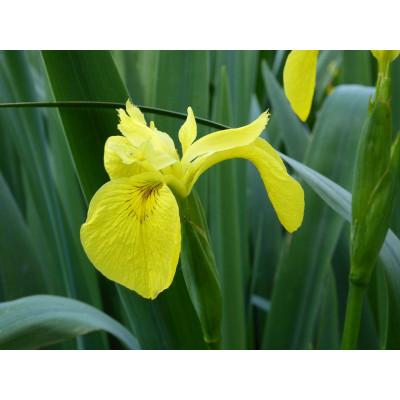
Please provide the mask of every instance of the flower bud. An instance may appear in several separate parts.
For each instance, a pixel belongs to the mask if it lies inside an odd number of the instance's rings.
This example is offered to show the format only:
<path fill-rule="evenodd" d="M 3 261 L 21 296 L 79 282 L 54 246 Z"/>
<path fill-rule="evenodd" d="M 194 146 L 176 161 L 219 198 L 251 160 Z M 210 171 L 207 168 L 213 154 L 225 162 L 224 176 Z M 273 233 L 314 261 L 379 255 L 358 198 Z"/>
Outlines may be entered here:
<path fill-rule="evenodd" d="M 364 285 L 368 284 L 372 272 L 377 260 L 378 255 L 389 228 L 394 198 L 400 153 L 400 141 L 398 137 L 392 147 L 391 123 L 390 86 L 390 63 L 396 57 L 390 52 L 373 52 L 379 63 L 378 79 L 375 98 L 370 105 L 370 112 L 361 136 L 357 155 L 353 185 L 351 244 L 351 279 L 354 284 Z"/>

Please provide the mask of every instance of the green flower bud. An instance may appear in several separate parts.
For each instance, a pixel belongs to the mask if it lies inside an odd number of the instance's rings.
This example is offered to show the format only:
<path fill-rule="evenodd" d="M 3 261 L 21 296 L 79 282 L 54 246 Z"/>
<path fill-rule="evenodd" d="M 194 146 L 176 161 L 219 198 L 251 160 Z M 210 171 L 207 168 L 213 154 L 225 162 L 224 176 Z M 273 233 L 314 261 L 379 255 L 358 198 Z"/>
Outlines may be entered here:
<path fill-rule="evenodd" d="M 357 154 L 353 187 L 351 242 L 351 279 L 353 283 L 363 285 L 368 283 L 382 245 L 388 230 L 394 199 L 395 180 L 397 176 L 397 170 L 400 154 L 400 141 L 398 137 L 392 147 L 390 92 L 390 64 L 393 59 L 392 55 L 384 52 L 385 54 L 374 55 L 378 58 L 379 68 L 377 87 L 375 97 L 370 106 L 370 112 L 362 133 Z"/>

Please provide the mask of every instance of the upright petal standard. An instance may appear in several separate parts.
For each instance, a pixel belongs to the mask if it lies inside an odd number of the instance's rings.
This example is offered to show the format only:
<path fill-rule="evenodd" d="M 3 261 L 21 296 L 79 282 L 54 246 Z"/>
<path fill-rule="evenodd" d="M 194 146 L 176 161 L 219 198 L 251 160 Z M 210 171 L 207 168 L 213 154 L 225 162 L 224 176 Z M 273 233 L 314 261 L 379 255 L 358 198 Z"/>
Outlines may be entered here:
<path fill-rule="evenodd" d="M 118 126 L 123 136 L 110 136 L 105 145 L 104 164 L 110 180 L 97 191 L 90 203 L 86 222 L 81 226 L 81 242 L 89 258 L 95 267 L 108 278 L 136 292 L 146 298 L 153 299 L 171 285 L 178 264 L 181 246 L 181 227 L 178 200 L 188 196 L 200 175 L 217 163 L 232 158 L 244 158 L 252 162 L 258 169 L 271 202 L 283 226 L 290 232 L 297 230 L 302 222 L 304 210 L 304 193 L 299 183 L 290 176 L 277 152 L 263 139 L 259 137 L 268 122 L 269 115 L 266 111 L 250 124 L 240 128 L 223 130 L 209 134 L 197 140 L 197 127 L 192 109 L 188 107 L 188 115 L 178 134 L 183 153 L 181 158 L 169 135 L 157 129 L 152 121 L 148 126 L 141 111 L 128 100 L 126 110 L 119 109 L 120 122 Z"/>

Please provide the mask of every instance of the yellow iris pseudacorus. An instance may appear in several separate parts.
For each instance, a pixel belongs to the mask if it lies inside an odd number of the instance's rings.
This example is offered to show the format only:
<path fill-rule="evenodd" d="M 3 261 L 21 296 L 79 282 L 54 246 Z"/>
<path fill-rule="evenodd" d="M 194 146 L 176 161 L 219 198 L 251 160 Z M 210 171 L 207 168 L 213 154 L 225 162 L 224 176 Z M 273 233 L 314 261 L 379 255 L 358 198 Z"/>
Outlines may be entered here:
<path fill-rule="evenodd" d="M 99 189 L 91 200 L 86 221 L 81 228 L 81 241 L 88 257 L 97 269 L 107 277 L 147 298 L 153 299 L 172 284 L 178 262 L 181 248 L 181 223 L 177 198 L 184 198 L 188 196 L 200 175 L 217 163 L 232 158 L 244 158 L 252 162 L 259 171 L 271 202 L 282 225 L 290 232 L 295 231 L 302 223 L 304 207 L 304 195 L 301 185 L 289 175 L 280 157 L 267 141 L 259 137 L 268 122 L 269 115 L 266 111 L 248 125 L 239 128 L 223 130 L 211 133 L 197 140 L 197 127 L 192 108 L 188 108 L 187 118 L 179 130 L 179 140 L 181 144 L 181 156 L 169 135 L 157 129 L 152 121 L 148 126 L 141 111 L 128 100 L 126 110 L 118 109 L 120 120 L 118 127 L 122 135 L 109 137 L 105 145 L 104 164 L 110 180 Z"/>

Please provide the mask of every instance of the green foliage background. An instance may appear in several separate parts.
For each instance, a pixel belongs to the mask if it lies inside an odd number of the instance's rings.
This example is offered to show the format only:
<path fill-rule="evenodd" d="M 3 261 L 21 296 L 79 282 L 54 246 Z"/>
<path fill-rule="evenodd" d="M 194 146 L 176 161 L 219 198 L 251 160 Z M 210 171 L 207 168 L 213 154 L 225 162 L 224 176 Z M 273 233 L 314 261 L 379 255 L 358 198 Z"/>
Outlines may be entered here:
<path fill-rule="evenodd" d="M 316 93 L 311 115 L 305 125 L 294 115 L 282 90 L 282 70 L 288 51 L 17 51 L 0 52 L 0 102 L 72 100 L 123 102 L 130 96 L 135 104 L 184 112 L 190 104 L 197 116 L 232 126 L 244 125 L 268 107 L 273 116 L 263 136 L 286 156 L 286 161 L 305 189 L 306 210 L 303 226 L 292 236 L 284 232 L 273 211 L 256 170 L 243 160 L 227 161 L 213 168 L 200 179 L 197 188 L 207 216 L 222 292 L 222 349 L 339 349 L 348 287 L 350 197 L 356 149 L 375 83 L 376 63 L 368 51 L 323 51 L 319 56 Z M 85 218 L 88 200 L 107 178 L 102 162 L 104 142 L 108 136 L 117 134 L 117 114 L 113 109 L 87 108 L 0 108 L 0 348 L 43 348 L 84 349 L 134 348 L 153 349 L 205 349 L 200 323 L 190 298 L 179 266 L 173 285 L 154 301 L 146 300 L 102 277 L 87 260 L 79 240 L 79 228 Z M 397 199 L 389 233 L 373 276 L 364 308 L 359 343 L 360 349 L 400 348 L 400 214 Z M 399 58 L 393 65 L 393 133 L 400 129 L 400 62 Z M 181 120 L 169 116 L 147 115 L 176 140 Z M 213 130 L 203 125 L 200 135 Z"/>

